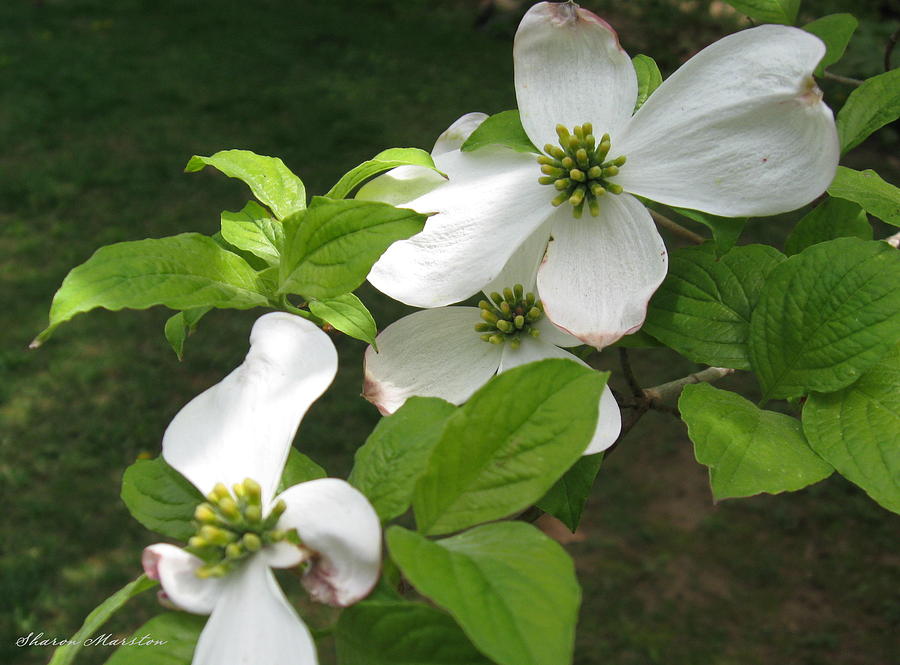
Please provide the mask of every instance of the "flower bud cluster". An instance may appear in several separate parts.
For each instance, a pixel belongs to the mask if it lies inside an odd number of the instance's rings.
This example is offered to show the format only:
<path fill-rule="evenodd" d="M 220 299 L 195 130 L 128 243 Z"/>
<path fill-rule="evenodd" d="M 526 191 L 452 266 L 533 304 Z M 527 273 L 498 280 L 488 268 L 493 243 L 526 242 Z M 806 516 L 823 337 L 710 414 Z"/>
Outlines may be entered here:
<path fill-rule="evenodd" d="M 543 308 L 541 302 L 537 300 L 535 294 L 530 292 L 526 294 L 521 284 L 517 284 L 511 289 L 506 287 L 502 293 L 490 293 L 491 302 L 484 300 L 479 302 L 482 322 L 475 325 L 476 332 L 481 333 L 481 340 L 495 344 L 502 344 L 509 341 L 513 349 L 520 347 L 523 334 L 538 337 L 541 332 L 532 325 L 543 316 Z"/>

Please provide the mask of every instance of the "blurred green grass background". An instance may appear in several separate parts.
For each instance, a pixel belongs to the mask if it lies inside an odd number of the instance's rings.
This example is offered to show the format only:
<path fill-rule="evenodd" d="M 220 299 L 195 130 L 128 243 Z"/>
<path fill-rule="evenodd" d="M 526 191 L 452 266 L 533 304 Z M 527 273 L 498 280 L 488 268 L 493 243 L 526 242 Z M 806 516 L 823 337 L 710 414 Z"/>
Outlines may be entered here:
<path fill-rule="evenodd" d="M 139 571 L 140 548 L 156 539 L 131 519 L 117 497 L 122 470 L 141 453 L 157 454 L 163 430 L 182 404 L 234 368 L 246 352 L 249 329 L 258 312 L 212 312 L 187 342 L 185 362 L 179 363 L 161 336 L 167 312 L 92 312 L 63 327 L 41 350 L 28 352 L 25 345 L 45 325 L 50 299 L 66 273 L 102 244 L 191 231 L 214 233 L 220 210 L 238 210 L 249 196 L 241 184 L 213 173 L 184 175 L 187 158 L 235 146 L 282 157 L 315 194 L 324 192 L 343 172 L 387 146 L 428 146 L 452 120 L 469 111 L 497 112 L 513 107 L 511 36 L 527 3 L 484 16 L 484 4 L 472 1 L 374 0 L 340 3 L 298 1 L 4 0 L 0 10 L 0 297 L 4 315 L 0 338 L 0 534 L 1 662 L 28 665 L 49 660 L 49 649 L 14 647 L 15 638 L 33 631 L 61 638 L 74 633 L 86 612 Z M 602 468 L 578 539 L 566 545 L 576 558 L 585 596 L 575 661 L 578 665 L 820 663 L 882 665 L 896 661 L 900 623 L 898 519 L 837 477 L 797 494 L 712 504 L 704 469 L 695 463 L 682 425 L 664 415 L 650 413 Z M 740 26 L 736 15 L 707 0 L 598 1 L 588 4 L 615 24 L 627 51 L 654 55 L 666 75 L 696 50 Z M 347 474 L 353 454 L 377 420 L 377 411 L 360 398 L 362 343 L 338 339 L 342 367 L 336 383 L 304 420 L 296 444 L 336 475 Z M 884 41 L 894 28 L 876 2 L 829 1 L 809 4 L 810 19 L 834 11 L 854 11 L 863 22 L 838 73 L 859 77 L 878 74 Z M 656 349 L 631 355 L 646 386 L 681 376 L 694 366 Z M 887 130 L 850 157 L 890 178 L 898 173 L 896 134 Z M 126 634 L 158 609 L 149 595 L 109 625 Z M 365 286 L 361 293 L 383 328 L 405 311 Z M 781 242 L 787 225 L 752 226 L 745 239 Z M 838 107 L 849 90 L 828 84 L 827 100 Z M 78 662 L 101 663 L 110 653 L 89 649 Z M 737 376 L 723 384 L 753 394 L 752 382 Z M 605 352 L 598 364 L 616 370 L 614 353 Z"/>

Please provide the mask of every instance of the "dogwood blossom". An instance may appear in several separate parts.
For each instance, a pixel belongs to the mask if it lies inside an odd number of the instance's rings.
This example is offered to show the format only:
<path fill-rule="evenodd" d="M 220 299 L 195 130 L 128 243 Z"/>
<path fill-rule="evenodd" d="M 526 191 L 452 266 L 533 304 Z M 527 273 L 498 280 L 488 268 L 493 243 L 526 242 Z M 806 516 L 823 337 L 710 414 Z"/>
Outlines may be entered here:
<path fill-rule="evenodd" d="M 329 338 L 311 322 L 287 313 L 269 313 L 260 318 L 252 329 L 250 350 L 243 364 L 219 383 L 192 400 L 174 418 L 163 438 L 163 458 L 198 488 L 208 499 L 194 512 L 198 530 L 185 549 L 167 544 L 151 545 L 144 550 L 143 561 L 147 575 L 160 581 L 165 600 L 182 610 L 211 615 L 197 642 L 193 665 L 222 665 L 252 663 L 312 665 L 318 661 L 310 632 L 282 593 L 271 569 L 304 566 L 302 582 L 315 600 L 344 607 L 366 596 L 379 576 L 381 544 L 380 521 L 364 496 L 343 480 L 324 478 L 297 484 L 275 495 L 294 434 L 305 412 L 335 378 L 338 356 Z"/>
<path fill-rule="evenodd" d="M 673 74 L 634 112 L 638 88 L 635 69 L 610 25 L 572 2 L 535 4 L 522 19 L 514 43 L 515 86 L 522 127 L 540 155 L 494 145 L 467 152 L 456 149 L 436 151 L 435 163 L 448 179 L 416 174 L 414 167 L 384 177 L 359 193 L 362 198 L 378 198 L 394 185 L 391 202 L 432 214 L 421 233 L 392 245 L 371 270 L 368 281 L 389 296 L 416 307 L 438 307 L 466 299 L 495 278 L 514 254 L 528 251 L 544 259 L 536 280 L 548 318 L 584 342 L 600 349 L 641 326 L 649 299 L 666 274 L 668 254 L 649 213 L 636 196 L 723 216 L 765 216 L 794 209 L 816 199 L 832 181 L 840 154 L 834 119 L 811 75 L 826 49 L 821 40 L 807 32 L 786 26 L 763 25 L 727 36 L 698 53 Z M 467 116 L 462 129 L 470 131 L 479 118 Z"/>

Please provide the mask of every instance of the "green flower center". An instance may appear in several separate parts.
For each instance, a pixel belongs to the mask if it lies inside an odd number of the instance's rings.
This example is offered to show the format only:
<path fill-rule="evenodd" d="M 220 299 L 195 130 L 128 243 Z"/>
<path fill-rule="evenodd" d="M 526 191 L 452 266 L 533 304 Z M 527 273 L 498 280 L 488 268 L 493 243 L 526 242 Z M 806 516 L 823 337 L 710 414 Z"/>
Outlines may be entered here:
<path fill-rule="evenodd" d="M 592 132 L 591 122 L 574 127 L 572 133 L 562 125 L 557 125 L 556 130 L 559 137 L 559 147 L 548 144 L 543 147 L 546 154 L 537 157 L 543 176 L 538 179 L 541 184 L 553 185 L 558 192 L 551 202 L 553 206 L 558 206 L 567 201 L 572 205 L 575 218 L 580 218 L 586 203 L 592 216 L 599 216 L 599 198 L 607 194 L 619 194 L 624 190 L 621 186 L 607 180 L 619 173 L 619 168 L 625 164 L 626 156 L 606 160 L 611 146 L 609 134 L 604 134 L 598 144 Z"/>
<path fill-rule="evenodd" d="M 189 540 L 187 549 L 205 562 L 196 572 L 198 578 L 223 577 L 229 573 L 242 561 L 265 546 L 284 541 L 300 545 L 300 540 L 295 529 L 279 530 L 274 528 L 286 508 L 284 501 L 279 500 L 267 516 L 263 517 L 260 485 L 248 477 L 241 483 L 235 484 L 231 493 L 223 483 L 217 484 L 207 497 L 207 501 L 199 505 L 194 512 L 196 532 Z"/>
<path fill-rule="evenodd" d="M 475 325 L 475 331 L 479 333 L 483 341 L 495 344 L 502 344 L 508 341 L 513 349 L 520 347 L 523 336 L 528 335 L 538 337 L 541 332 L 532 325 L 543 317 L 543 308 L 541 302 L 537 300 L 534 293 L 524 293 L 524 287 L 517 283 L 512 289 L 504 288 L 502 294 L 495 292 L 490 294 L 491 301 L 483 300 L 479 302 L 482 322 Z"/>

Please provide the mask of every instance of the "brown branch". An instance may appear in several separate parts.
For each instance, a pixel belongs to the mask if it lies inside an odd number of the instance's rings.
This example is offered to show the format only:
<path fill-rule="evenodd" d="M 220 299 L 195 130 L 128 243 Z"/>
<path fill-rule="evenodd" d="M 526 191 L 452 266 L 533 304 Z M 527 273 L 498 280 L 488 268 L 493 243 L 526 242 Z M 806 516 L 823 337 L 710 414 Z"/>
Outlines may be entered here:
<path fill-rule="evenodd" d="M 623 374 L 634 397 L 640 397 L 642 390 L 633 372 L 627 350 L 626 348 L 622 347 L 618 348 L 620 363 Z"/>
<path fill-rule="evenodd" d="M 826 70 L 824 73 L 824 78 L 832 80 L 849 85 L 858 86 L 862 85 L 863 81 L 858 79 L 842 76 L 831 72 Z"/>
<path fill-rule="evenodd" d="M 900 38 L 900 27 L 888 38 L 885 49 L 884 58 L 884 66 L 885 72 L 891 71 L 891 57 L 894 48 Z"/>
<path fill-rule="evenodd" d="M 704 244 L 705 238 L 686 228 L 674 221 L 658 212 L 653 210 L 649 210 L 650 214 L 658 225 L 678 235 L 694 244 Z"/>

